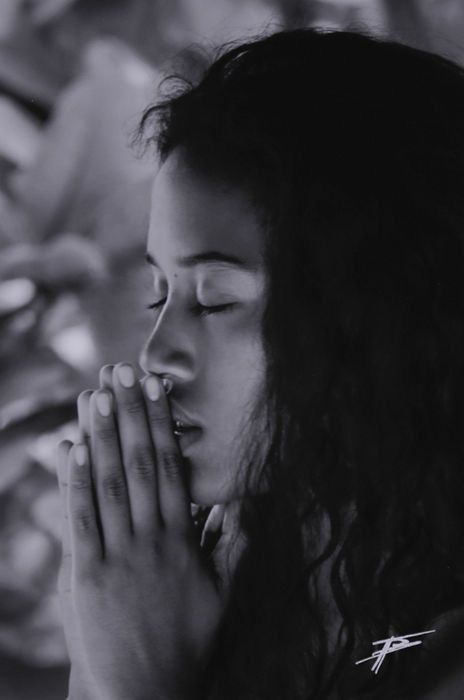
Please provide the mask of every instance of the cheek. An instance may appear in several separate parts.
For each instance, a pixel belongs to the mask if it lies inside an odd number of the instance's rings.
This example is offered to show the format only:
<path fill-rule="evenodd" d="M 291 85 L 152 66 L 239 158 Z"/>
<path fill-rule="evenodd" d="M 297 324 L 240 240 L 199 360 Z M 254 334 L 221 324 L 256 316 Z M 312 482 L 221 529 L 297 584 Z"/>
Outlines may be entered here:
<path fill-rule="evenodd" d="M 235 432 L 246 407 L 252 403 L 258 393 L 265 376 L 265 356 L 261 333 L 260 316 L 255 309 L 238 314 L 236 318 L 229 317 L 223 324 L 218 321 L 217 325 L 211 324 L 211 333 L 203 347 L 198 349 L 202 367 L 199 371 L 203 378 L 198 384 L 204 388 L 205 407 L 212 423 L 221 425 L 221 434 Z"/>
<path fill-rule="evenodd" d="M 216 379 L 230 395 L 238 398 L 248 395 L 253 392 L 255 386 L 260 380 L 264 373 L 265 367 L 265 358 L 262 340 L 259 331 L 252 324 L 247 330 L 241 323 L 237 332 L 224 338 L 217 350 L 216 360 L 214 364 L 217 369 L 216 373 Z M 210 368 L 213 369 L 213 362 Z"/>
<path fill-rule="evenodd" d="M 260 343 L 256 342 L 229 347 L 228 354 L 223 356 L 222 369 L 221 375 L 217 377 L 215 396 L 215 402 L 217 409 L 215 420 L 221 422 L 221 434 L 229 438 L 235 435 L 245 427 L 248 421 L 248 415 L 255 403 L 262 388 L 265 376 L 264 353 Z"/>

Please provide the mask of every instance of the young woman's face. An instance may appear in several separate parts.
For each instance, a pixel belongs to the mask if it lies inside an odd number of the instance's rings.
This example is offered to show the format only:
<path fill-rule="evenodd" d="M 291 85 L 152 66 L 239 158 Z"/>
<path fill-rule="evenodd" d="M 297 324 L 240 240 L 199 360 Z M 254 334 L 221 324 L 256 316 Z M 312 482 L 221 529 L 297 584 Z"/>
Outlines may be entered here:
<path fill-rule="evenodd" d="M 144 371 L 164 376 L 173 381 L 169 397 L 173 417 L 198 427 L 178 437 L 179 445 L 185 460 L 191 500 L 200 505 L 224 504 L 240 495 L 240 485 L 235 482 L 243 433 L 251 409 L 264 380 L 265 362 L 260 327 L 264 304 L 264 266 L 261 258 L 263 242 L 262 233 L 253 207 L 241 190 L 229 188 L 194 172 L 186 163 L 178 149 L 172 153 L 160 169 L 154 183 L 146 259 L 152 264 L 154 283 L 154 302 L 162 302 L 154 311 L 154 328 L 142 352 L 141 365 Z"/>

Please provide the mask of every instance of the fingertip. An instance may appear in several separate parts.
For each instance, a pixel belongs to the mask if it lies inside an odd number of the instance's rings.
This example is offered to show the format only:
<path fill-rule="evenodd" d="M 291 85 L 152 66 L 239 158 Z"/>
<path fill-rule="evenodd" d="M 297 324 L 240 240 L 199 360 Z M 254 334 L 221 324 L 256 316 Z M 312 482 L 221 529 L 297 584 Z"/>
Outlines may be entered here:
<path fill-rule="evenodd" d="M 144 378 L 143 385 L 144 392 L 150 401 L 158 401 L 163 391 L 161 381 L 154 375 L 149 375 Z"/>
<path fill-rule="evenodd" d="M 69 453 L 68 460 L 68 470 L 67 474 L 68 478 L 68 482 L 73 491 L 77 490 L 80 491 L 84 489 L 88 491 L 91 487 L 92 478 L 87 446 L 82 443 L 78 443 L 73 446 Z"/>
<path fill-rule="evenodd" d="M 86 390 L 81 392 L 78 396 L 77 401 L 78 411 L 82 411 L 88 404 L 90 400 L 91 396 L 93 392 L 92 390 Z"/>
<path fill-rule="evenodd" d="M 77 409 L 79 426 L 80 438 L 84 439 L 89 436 L 90 430 L 90 426 L 89 409 L 90 401 L 93 391 L 87 390 L 80 393 L 77 400 Z"/>
<path fill-rule="evenodd" d="M 111 414 L 113 410 L 113 392 L 106 389 L 101 389 L 93 393 L 91 400 L 95 409 L 101 417 L 108 418 Z"/>
<path fill-rule="evenodd" d="M 100 388 L 105 389 L 112 389 L 113 385 L 113 371 L 115 366 L 112 364 L 108 364 L 103 366 L 100 370 L 99 374 L 99 378 Z"/>
<path fill-rule="evenodd" d="M 78 466 L 83 467 L 87 464 L 88 460 L 88 450 L 87 446 L 83 443 L 79 443 L 74 446 L 73 457 Z"/>
<path fill-rule="evenodd" d="M 62 451 L 68 451 L 72 448 L 73 444 L 71 440 L 67 439 L 62 439 L 64 440 L 59 441 L 56 446 L 57 450 Z"/>
<path fill-rule="evenodd" d="M 114 366 L 112 379 L 113 381 L 113 385 L 119 385 L 126 389 L 132 389 L 136 384 L 136 377 L 135 372 L 133 367 L 130 363 L 126 362 L 121 362 Z"/>

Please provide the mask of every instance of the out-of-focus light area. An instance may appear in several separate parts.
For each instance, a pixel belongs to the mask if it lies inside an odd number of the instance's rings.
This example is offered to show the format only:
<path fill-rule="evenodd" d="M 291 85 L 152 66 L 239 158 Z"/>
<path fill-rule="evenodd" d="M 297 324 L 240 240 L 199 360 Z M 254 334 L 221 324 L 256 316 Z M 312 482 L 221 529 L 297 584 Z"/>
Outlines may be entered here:
<path fill-rule="evenodd" d="M 59 439 L 76 437 L 75 399 L 81 390 L 96 387 L 99 366 L 124 360 L 136 363 L 141 346 L 150 329 L 150 272 L 143 263 L 150 188 L 156 166 L 152 154 L 137 158 L 128 145 L 143 108 L 155 98 L 157 85 L 172 65 L 194 79 L 203 69 L 205 57 L 192 48 L 195 43 L 211 49 L 221 43 L 283 28 L 314 25 L 331 28 L 365 28 L 464 61 L 464 2 L 456 0 L 168 0 L 0 0 L 0 699 L 5 700 L 62 700 L 66 696 L 68 662 L 55 583 L 60 559 L 60 507 L 53 454 Z"/>

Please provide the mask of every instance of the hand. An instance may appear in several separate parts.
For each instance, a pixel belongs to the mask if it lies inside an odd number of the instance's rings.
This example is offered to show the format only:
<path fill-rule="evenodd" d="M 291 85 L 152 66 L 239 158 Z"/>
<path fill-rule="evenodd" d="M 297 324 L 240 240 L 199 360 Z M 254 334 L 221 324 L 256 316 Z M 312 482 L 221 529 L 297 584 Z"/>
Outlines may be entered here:
<path fill-rule="evenodd" d="M 130 365 L 119 364 L 111 370 L 112 392 L 108 388 L 80 396 L 80 404 L 87 403 L 88 425 L 82 428 L 88 432 L 89 450 L 86 444 L 60 446 L 58 472 L 64 474 L 66 501 L 63 505 L 69 529 L 69 563 L 62 575 L 62 590 L 66 589 L 66 575 L 75 627 L 70 637 L 70 655 L 75 654 L 92 692 L 97 687 L 99 700 L 166 698 L 191 698 L 209 656 L 225 603 L 204 561 L 191 516 L 181 453 L 172 431 L 172 420 L 162 382 L 155 376 L 145 377 L 142 390 Z"/>
<path fill-rule="evenodd" d="M 79 634 L 79 629 L 76 623 L 76 613 L 72 596 L 71 582 L 72 574 L 72 559 L 69 520 L 67 509 L 69 478 L 68 470 L 69 454 L 73 444 L 69 441 L 62 441 L 57 448 L 57 475 L 59 484 L 62 506 L 62 556 L 57 585 L 62 615 L 62 619 L 68 654 L 71 664 L 71 669 L 68 687 L 68 695 L 66 700 L 98 700 L 99 696 L 98 690 L 91 670 L 88 666 L 82 640 Z"/>

